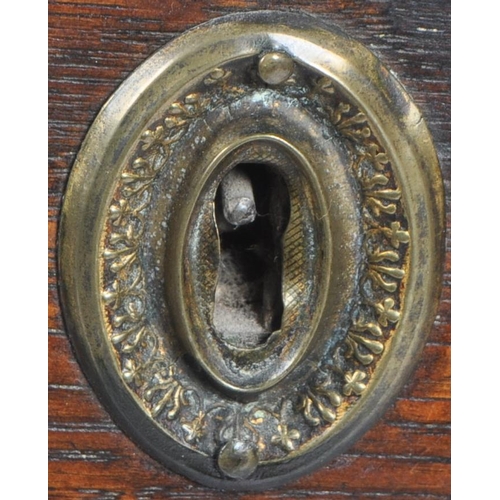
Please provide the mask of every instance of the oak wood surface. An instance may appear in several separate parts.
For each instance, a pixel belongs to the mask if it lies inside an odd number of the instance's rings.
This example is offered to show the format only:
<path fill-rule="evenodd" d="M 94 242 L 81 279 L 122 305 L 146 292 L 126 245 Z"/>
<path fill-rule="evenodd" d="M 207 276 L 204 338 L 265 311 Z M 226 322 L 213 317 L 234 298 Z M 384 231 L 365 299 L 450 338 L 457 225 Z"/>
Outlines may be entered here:
<path fill-rule="evenodd" d="M 448 216 L 448 242 L 442 295 L 436 320 L 415 375 L 383 419 L 348 451 L 317 472 L 276 490 L 257 494 L 225 494 L 197 485 L 165 469 L 135 446 L 114 424 L 93 393 L 74 358 L 61 316 L 57 286 L 56 253 L 58 220 L 65 184 L 76 154 L 85 134 L 100 108 L 127 75 L 156 50 L 185 29 L 224 14 L 249 10 L 291 7 L 318 14 L 332 21 L 370 48 L 396 73 L 423 113 L 435 142 L 446 186 L 448 215 L 450 198 L 450 8 L 448 1 L 430 0 L 375 1 L 347 0 L 296 0 L 289 2 L 258 0 L 62 0 L 49 2 L 49 306 L 49 497 L 56 499 L 148 499 L 165 498 L 188 499 L 216 499 L 225 497 L 243 499 L 270 499 L 305 498 L 338 500 L 347 498 L 403 500 L 448 498 L 450 493 L 450 257 Z"/>

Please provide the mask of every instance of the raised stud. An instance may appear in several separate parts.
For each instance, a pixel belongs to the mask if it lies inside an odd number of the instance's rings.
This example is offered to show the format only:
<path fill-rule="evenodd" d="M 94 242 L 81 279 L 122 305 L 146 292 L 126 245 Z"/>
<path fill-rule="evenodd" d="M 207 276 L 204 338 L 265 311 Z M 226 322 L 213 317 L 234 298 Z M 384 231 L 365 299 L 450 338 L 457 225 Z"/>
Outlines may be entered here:
<path fill-rule="evenodd" d="M 265 82 L 271 85 L 278 85 L 286 81 L 292 74 L 294 70 L 294 62 L 287 54 L 276 52 L 272 52 L 266 54 L 260 58 L 258 66 L 258 72 L 261 79 Z"/>

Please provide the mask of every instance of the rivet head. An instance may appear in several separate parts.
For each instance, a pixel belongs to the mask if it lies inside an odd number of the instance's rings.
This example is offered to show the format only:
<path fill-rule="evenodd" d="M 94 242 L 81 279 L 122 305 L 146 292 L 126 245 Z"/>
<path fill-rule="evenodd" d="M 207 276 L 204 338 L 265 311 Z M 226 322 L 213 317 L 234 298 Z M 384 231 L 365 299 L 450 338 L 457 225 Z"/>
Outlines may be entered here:
<path fill-rule="evenodd" d="M 272 52 L 266 54 L 260 58 L 258 66 L 258 72 L 261 79 L 265 82 L 272 85 L 277 85 L 286 81 L 292 74 L 294 70 L 294 62 L 287 54 L 276 52 Z"/>
<path fill-rule="evenodd" d="M 258 457 L 255 447 L 250 443 L 239 440 L 232 440 L 223 446 L 218 457 L 218 465 L 221 471 L 226 475 L 235 479 L 244 479 L 250 476 L 255 470 L 258 464 Z"/>

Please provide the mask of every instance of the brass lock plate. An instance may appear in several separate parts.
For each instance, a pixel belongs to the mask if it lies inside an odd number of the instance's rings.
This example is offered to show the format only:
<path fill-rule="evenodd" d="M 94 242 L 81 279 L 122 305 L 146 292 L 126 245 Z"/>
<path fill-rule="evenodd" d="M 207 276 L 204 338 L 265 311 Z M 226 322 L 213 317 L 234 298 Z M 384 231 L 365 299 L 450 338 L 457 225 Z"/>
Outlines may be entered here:
<path fill-rule="evenodd" d="M 191 30 L 153 55 L 122 84 L 98 115 L 75 162 L 66 193 L 60 229 L 60 268 L 64 315 L 78 357 L 96 393 L 122 429 L 159 462 L 195 480 L 214 487 L 244 490 L 270 488 L 313 470 L 352 444 L 386 409 L 411 373 L 435 314 L 439 294 L 443 249 L 443 188 L 436 154 L 423 118 L 396 78 L 366 48 L 316 17 L 299 13 L 257 12 L 223 17 Z"/>

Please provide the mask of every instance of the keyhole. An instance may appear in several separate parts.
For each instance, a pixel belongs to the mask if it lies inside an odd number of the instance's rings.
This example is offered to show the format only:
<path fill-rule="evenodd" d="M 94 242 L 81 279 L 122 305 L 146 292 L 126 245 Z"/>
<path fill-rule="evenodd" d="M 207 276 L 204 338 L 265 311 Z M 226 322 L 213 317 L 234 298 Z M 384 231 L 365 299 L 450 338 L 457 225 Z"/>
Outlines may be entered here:
<path fill-rule="evenodd" d="M 237 165 L 224 177 L 218 188 L 215 203 L 216 220 L 220 241 L 220 257 L 213 315 L 214 328 L 221 339 L 233 346 L 251 348 L 265 343 L 271 333 L 281 328 L 283 309 L 282 287 L 283 271 L 283 238 L 290 216 L 290 199 L 285 180 L 270 165 L 242 163 Z"/>

